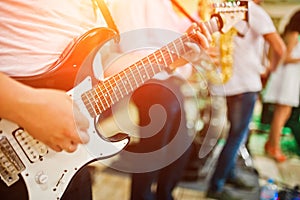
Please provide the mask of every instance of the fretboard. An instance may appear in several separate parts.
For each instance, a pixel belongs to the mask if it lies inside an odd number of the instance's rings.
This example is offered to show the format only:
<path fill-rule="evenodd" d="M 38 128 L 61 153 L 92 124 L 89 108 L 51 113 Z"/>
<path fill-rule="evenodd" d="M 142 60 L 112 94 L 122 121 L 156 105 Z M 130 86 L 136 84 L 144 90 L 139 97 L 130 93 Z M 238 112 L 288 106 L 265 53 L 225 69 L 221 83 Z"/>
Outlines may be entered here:
<path fill-rule="evenodd" d="M 142 85 L 151 78 L 158 73 L 164 70 L 177 59 L 187 53 L 191 49 L 185 44 L 188 42 L 199 43 L 196 31 L 192 31 L 191 33 L 185 34 L 179 38 L 171 42 L 165 46 L 157 50 L 153 53 L 143 58 L 142 59 L 106 80 L 99 83 L 90 90 L 82 94 L 82 99 L 86 106 L 91 116 L 94 117 L 102 113 L 108 109 L 114 104 L 126 96 L 130 94 L 136 89 Z M 208 28 L 211 33 L 219 30 L 216 24 L 216 20 L 214 18 L 204 24 Z"/>

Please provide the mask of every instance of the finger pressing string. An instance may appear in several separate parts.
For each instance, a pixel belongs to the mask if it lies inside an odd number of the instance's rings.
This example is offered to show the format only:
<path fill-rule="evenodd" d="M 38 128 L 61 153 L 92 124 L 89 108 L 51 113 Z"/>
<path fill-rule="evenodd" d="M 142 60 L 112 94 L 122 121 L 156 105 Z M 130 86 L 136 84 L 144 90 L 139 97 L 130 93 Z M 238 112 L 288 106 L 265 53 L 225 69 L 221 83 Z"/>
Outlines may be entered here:
<path fill-rule="evenodd" d="M 199 27 L 201 31 L 200 32 L 205 36 L 209 43 L 212 42 L 212 37 L 208 29 L 203 23 L 199 23 L 198 26 Z"/>

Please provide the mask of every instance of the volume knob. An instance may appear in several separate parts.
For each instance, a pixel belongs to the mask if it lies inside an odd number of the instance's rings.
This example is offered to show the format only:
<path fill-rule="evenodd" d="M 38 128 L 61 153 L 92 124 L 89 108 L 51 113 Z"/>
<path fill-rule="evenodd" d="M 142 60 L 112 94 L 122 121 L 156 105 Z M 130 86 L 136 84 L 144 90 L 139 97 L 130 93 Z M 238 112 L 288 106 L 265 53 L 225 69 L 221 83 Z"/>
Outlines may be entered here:
<path fill-rule="evenodd" d="M 40 172 L 36 175 L 36 179 L 35 177 L 37 183 L 40 184 L 45 184 L 48 180 L 48 176 L 42 172 Z"/>

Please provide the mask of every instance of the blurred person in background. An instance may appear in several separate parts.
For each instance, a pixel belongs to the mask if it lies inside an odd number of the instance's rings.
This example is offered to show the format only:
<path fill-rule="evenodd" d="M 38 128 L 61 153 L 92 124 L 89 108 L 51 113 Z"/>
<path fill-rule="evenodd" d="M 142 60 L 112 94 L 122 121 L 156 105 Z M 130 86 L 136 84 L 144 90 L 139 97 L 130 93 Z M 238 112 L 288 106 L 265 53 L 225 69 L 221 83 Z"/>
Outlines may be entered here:
<path fill-rule="evenodd" d="M 62 1 L 54 0 L 23 1 L 17 0 L 0 1 L 0 17 L 2 22 L 0 32 L 0 72 L 0 86 L 2 93 L 0 104 L 0 114 L 1 118 L 7 119 L 21 126 L 30 134 L 56 151 L 74 152 L 80 144 L 89 142 L 89 137 L 86 131 L 89 127 L 88 120 L 82 115 L 65 90 L 50 88 L 34 88 L 21 83 L 11 77 L 27 77 L 39 75 L 47 73 L 58 60 L 66 48 L 80 36 L 86 32 L 96 27 L 107 27 L 98 9 L 97 0 L 66 0 Z M 80 200 L 85 200 L 92 199 L 90 174 L 85 166 L 74 178 L 61 199 Z M 26 190 L 20 181 L 8 188 L 2 181 L 0 188 L 1 198 L 8 199 L 26 199 Z M 198 30 L 197 35 L 206 48 L 210 36 L 203 29 L 201 34 Z M 72 89 L 63 85 L 57 85 L 57 88 L 61 88 Z M 97 74 L 102 74 L 103 70 L 98 68 Z M 135 5 L 139 5 L 141 1 L 136 1 Z M 129 11 L 134 15 L 135 10 Z M 129 18 L 129 16 L 125 16 L 124 19 Z M 41 83 L 43 86 L 48 84 Z"/>
<path fill-rule="evenodd" d="M 227 106 L 227 117 L 230 124 L 229 131 L 227 135 L 225 143 L 218 158 L 217 163 L 209 183 L 207 190 L 206 197 L 210 198 L 223 200 L 228 199 L 242 199 L 234 195 L 224 188 L 225 183 L 229 183 L 236 188 L 250 190 L 255 187 L 237 175 L 236 166 L 238 153 L 241 146 L 248 137 L 249 129 L 249 124 L 252 118 L 253 111 L 258 95 L 262 88 L 261 77 L 261 70 L 263 67 L 261 61 L 261 57 L 259 49 L 264 39 L 269 44 L 273 53 L 270 62 L 269 69 L 275 69 L 282 59 L 285 53 L 285 46 L 272 21 L 269 15 L 258 5 L 262 0 L 254 0 L 248 2 L 248 22 L 242 21 L 235 25 L 237 32 L 233 39 L 233 54 L 232 75 L 230 79 L 221 86 L 214 86 L 213 91 L 214 95 L 226 96 Z"/>
<path fill-rule="evenodd" d="M 282 35 L 284 41 L 287 47 L 287 54 L 284 60 L 284 63 L 278 67 L 271 75 L 269 80 L 267 84 L 264 96 L 264 102 L 276 104 L 275 105 L 269 136 L 265 145 L 265 152 L 271 157 L 278 162 L 284 162 L 287 158 L 282 152 L 280 142 L 281 135 L 283 128 L 291 115 L 292 108 L 295 107 L 295 108 L 299 106 L 300 88 L 300 39 L 299 35 L 300 33 L 300 11 L 296 11 L 291 18 L 286 26 Z M 298 132 L 293 134 L 299 134 Z"/>
<path fill-rule="evenodd" d="M 159 160 L 168 160 L 177 151 L 182 151 L 181 156 L 166 166 L 164 165 L 157 169 L 150 169 L 146 171 L 133 172 L 131 181 L 131 200 L 173 200 L 172 192 L 180 180 L 190 155 L 190 148 L 184 149 L 185 144 L 188 140 L 188 130 L 186 126 L 185 111 L 182 103 L 184 98 L 180 88 L 184 83 L 184 79 L 188 77 L 190 73 L 190 66 L 184 66 L 185 69 L 180 70 L 179 77 L 173 74 L 169 74 L 165 71 L 161 72 L 153 77 L 153 78 L 135 91 L 132 98 L 138 109 L 139 113 L 140 138 L 138 143 L 126 150 L 143 154 L 154 152 L 164 148 L 174 140 L 174 137 L 181 135 L 182 140 L 166 152 L 158 155 Z M 170 0 L 114 0 L 110 2 L 112 14 L 121 32 L 128 32 L 136 30 L 146 29 L 150 30 L 148 37 L 143 38 L 150 47 L 161 46 L 176 39 L 173 34 L 168 35 L 168 31 L 172 32 L 176 35 L 184 33 L 191 24 L 189 20 L 176 12 Z M 149 115 L 151 107 L 156 104 L 163 106 L 164 110 L 167 114 L 167 118 L 161 130 L 151 137 L 150 136 L 154 130 L 143 131 L 143 127 L 152 123 Z M 145 156 L 144 161 L 131 163 L 136 166 L 141 166 L 145 165 L 152 166 L 155 161 L 153 157 L 149 159 Z M 158 44 L 162 42 L 159 34 L 154 34 L 164 30 L 166 32 L 164 44 Z M 153 183 L 156 183 L 156 189 L 153 190 Z M 164 116 L 162 112 L 155 117 Z M 187 77 L 183 77 L 182 74 L 187 74 Z M 130 47 L 130 43 L 125 49 Z"/>

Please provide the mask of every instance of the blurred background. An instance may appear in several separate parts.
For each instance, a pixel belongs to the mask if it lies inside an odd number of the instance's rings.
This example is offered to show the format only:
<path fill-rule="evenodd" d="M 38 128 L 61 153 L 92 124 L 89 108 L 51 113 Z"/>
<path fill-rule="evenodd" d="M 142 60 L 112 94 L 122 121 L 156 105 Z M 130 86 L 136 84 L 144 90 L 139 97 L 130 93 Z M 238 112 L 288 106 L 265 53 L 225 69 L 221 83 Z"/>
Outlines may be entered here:
<path fill-rule="evenodd" d="M 257 187 L 252 192 L 246 192 L 233 189 L 236 192 L 244 196 L 244 200 L 255 200 L 259 199 L 260 187 L 266 183 L 269 178 L 273 179 L 282 192 L 292 191 L 296 187 L 300 185 L 300 149 L 295 137 L 296 134 L 300 137 L 300 118 L 299 120 L 300 112 L 298 107 L 296 111 L 296 122 L 289 122 L 294 124 L 294 133 L 287 122 L 282 132 L 281 145 L 284 152 L 288 157 L 287 161 L 283 163 L 279 163 L 266 155 L 264 151 L 264 147 L 270 128 L 270 122 L 272 114 L 273 105 L 265 105 L 258 99 L 254 112 L 253 118 L 250 127 L 250 137 L 245 147 L 240 149 L 240 166 L 243 171 L 241 175 L 251 182 L 257 183 Z M 210 176 L 220 149 L 224 141 L 220 140 L 214 151 L 204 158 L 196 158 L 191 160 L 190 167 L 186 172 L 186 174 L 181 183 L 176 189 L 174 193 L 176 200 L 185 199 L 183 200 L 204 199 L 204 192 L 207 186 L 208 177 Z M 130 190 L 130 175 L 108 168 L 100 162 L 96 162 L 91 165 L 94 173 L 94 188 L 93 192 L 95 200 L 105 197 L 108 199 L 129 199 Z M 279 33 L 282 33 L 283 29 L 293 13 L 300 8 L 300 0 L 264 0 L 261 5 L 271 17 Z M 197 13 L 197 9 L 199 0 L 177 0 L 190 14 Z M 113 189 L 116 185 L 120 186 L 117 190 Z M 208 0 L 211 2 L 217 2 L 217 0 Z"/>

